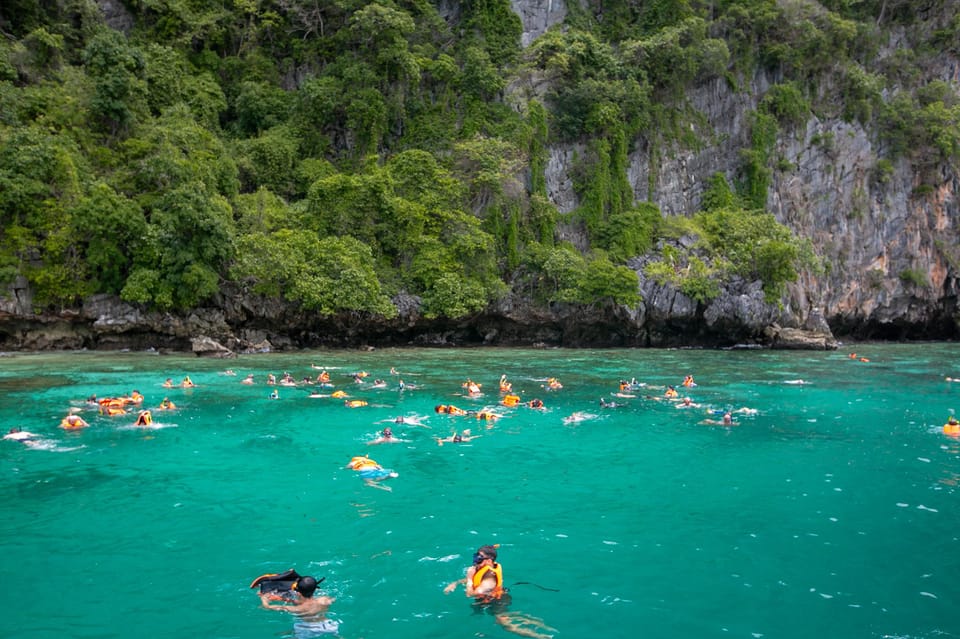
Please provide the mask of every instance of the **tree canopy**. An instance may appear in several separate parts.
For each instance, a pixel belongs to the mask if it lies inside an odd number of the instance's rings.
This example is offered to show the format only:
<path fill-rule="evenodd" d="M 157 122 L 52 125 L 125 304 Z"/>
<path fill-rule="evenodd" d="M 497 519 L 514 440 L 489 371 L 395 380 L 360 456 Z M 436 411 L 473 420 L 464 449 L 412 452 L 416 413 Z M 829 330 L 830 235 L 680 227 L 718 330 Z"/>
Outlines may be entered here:
<path fill-rule="evenodd" d="M 9 2 L 0 11 L 0 180 L 0 284 L 22 275 L 30 281 L 38 309 L 73 305 L 93 293 L 111 293 L 151 308 L 185 310 L 209 301 L 228 281 L 322 314 L 357 311 L 390 317 L 397 312 L 390 300 L 401 293 L 420 298 L 424 316 L 457 318 L 477 313 L 511 290 L 537 303 L 638 304 L 638 278 L 626 261 L 656 250 L 671 225 L 627 178 L 628 157 L 638 146 L 697 145 L 684 93 L 697 83 L 719 77 L 731 82 L 764 66 L 783 79 L 763 96 L 752 116 L 753 146 L 741 153 L 741 164 L 710 180 L 701 211 L 687 211 L 703 242 L 684 261 L 687 291 L 703 302 L 730 273 L 761 279 L 772 301 L 805 263 L 805 245 L 763 210 L 775 161 L 775 136 L 802 124 L 815 109 L 874 123 L 885 149 L 923 168 L 956 161 L 960 148 L 960 100 L 947 82 L 922 84 L 906 63 L 877 65 L 874 54 L 884 28 L 906 28 L 924 15 L 909 2 L 834 1 L 811 5 L 760 0 L 569 3 L 566 23 L 521 49 L 522 24 L 507 0 L 469 1 L 444 15 L 425 0 L 358 2 L 323 0 L 208 0 L 125 3 L 110 27 L 93 0 L 68 2 Z M 573 174 L 580 207 L 563 215 L 549 202 L 545 178 L 551 144 L 580 148 Z M 934 33 L 939 46 L 957 46 L 957 20 Z M 818 93 L 816 79 L 828 76 L 843 90 L 839 97 Z M 543 90 L 531 96 L 516 86 L 537 77 Z"/>

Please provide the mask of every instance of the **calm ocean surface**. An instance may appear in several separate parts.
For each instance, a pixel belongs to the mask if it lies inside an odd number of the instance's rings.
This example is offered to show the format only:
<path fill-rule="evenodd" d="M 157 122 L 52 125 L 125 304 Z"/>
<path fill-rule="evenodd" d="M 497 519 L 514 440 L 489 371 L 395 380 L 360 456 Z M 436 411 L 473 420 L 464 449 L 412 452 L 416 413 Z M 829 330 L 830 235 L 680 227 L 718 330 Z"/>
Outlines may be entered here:
<path fill-rule="evenodd" d="M 22 639 L 72 638 L 271 639 L 293 636 L 291 616 L 262 609 L 248 582 L 260 574 L 291 569 L 326 579 L 320 589 L 338 599 L 330 611 L 345 639 L 511 637 L 487 614 L 475 614 L 461 590 L 445 596 L 442 586 L 461 577 L 477 546 L 497 542 L 514 609 L 543 619 L 559 638 L 761 638 L 960 637 L 960 440 L 944 436 L 940 427 L 960 404 L 960 359 L 960 344 L 857 345 L 866 363 L 839 352 L 652 350 L 441 350 L 315 351 L 214 361 L 185 356 L 87 353 L 16 355 L 0 358 L 0 430 L 20 427 L 41 437 L 39 445 L 0 441 L 0 579 L 10 587 L 0 622 L 0 637 Z M 156 422 L 149 430 L 132 426 L 136 414 L 108 418 L 85 406 L 85 397 L 124 395 L 136 388 L 153 409 L 167 396 L 179 407 L 173 412 L 153 411 Z M 434 413 L 437 403 L 475 410 L 497 405 L 499 375 L 506 374 L 525 401 L 541 397 L 547 410 L 496 407 L 503 417 L 495 423 Z M 336 388 L 369 405 L 350 409 L 342 399 L 309 396 L 316 387 L 279 387 L 279 400 L 270 400 L 266 373 L 314 377 L 327 366 Z M 365 453 L 400 474 L 377 489 L 344 467 L 351 458 Z M 755 408 L 730 429 L 700 424 L 709 408 Z M 699 386 L 681 391 L 703 407 L 682 409 L 662 399 L 664 385 L 678 385 L 690 373 Z M 422 418 L 423 426 L 393 425 L 402 443 L 367 445 L 388 422 L 399 415 Z M 71 406 L 82 407 L 87 429 L 68 432 L 57 427 Z M 483 436 L 466 444 L 438 445 L 434 439 L 467 428 Z M 612 398 L 621 377 L 648 384 L 632 398 Z M 461 395 L 467 377 L 483 385 L 484 397 L 473 399 Z M 163 380 L 189 375 L 198 387 L 163 389 Z M 564 384 L 560 391 L 541 388 L 549 376 Z M 353 383 L 353 371 L 369 371 L 365 384 Z M 600 409 L 600 396 L 625 405 Z M 387 381 L 385 389 L 370 388 L 375 377 Z M 394 366 L 409 388 L 400 393 Z M 239 383 L 252 372 L 256 385 Z"/>

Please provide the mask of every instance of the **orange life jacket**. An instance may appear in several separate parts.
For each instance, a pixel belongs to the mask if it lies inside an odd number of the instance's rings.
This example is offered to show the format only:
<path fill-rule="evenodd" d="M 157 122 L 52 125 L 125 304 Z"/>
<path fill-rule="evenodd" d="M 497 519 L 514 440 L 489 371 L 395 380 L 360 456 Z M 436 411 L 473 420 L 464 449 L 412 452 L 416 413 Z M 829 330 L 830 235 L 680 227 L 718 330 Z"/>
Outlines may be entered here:
<path fill-rule="evenodd" d="M 484 596 L 494 598 L 499 598 L 504 594 L 503 583 L 502 566 L 495 562 L 493 566 L 484 566 L 475 571 L 472 580 L 473 588 L 476 589 L 481 585 L 484 577 L 488 572 L 492 572 L 496 578 L 496 585 L 493 591 L 484 594 Z"/>

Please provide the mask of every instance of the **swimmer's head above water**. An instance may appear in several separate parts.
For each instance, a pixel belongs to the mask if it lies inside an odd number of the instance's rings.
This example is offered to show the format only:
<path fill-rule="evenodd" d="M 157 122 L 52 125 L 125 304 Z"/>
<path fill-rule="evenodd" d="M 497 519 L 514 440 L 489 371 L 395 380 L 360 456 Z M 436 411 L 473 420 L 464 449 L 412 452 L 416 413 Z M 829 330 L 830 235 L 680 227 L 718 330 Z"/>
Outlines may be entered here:
<path fill-rule="evenodd" d="M 312 576 L 302 576 L 296 583 L 293 588 L 299 594 L 306 598 L 312 597 L 319 583 Z"/>

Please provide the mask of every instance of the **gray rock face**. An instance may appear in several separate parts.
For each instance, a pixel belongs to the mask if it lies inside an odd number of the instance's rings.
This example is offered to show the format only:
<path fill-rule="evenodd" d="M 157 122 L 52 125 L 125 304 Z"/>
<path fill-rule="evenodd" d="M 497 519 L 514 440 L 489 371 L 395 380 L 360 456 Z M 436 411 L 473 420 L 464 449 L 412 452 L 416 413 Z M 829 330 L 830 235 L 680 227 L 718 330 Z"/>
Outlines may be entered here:
<path fill-rule="evenodd" d="M 515 13 L 520 16 L 523 26 L 523 32 L 521 38 L 521 46 L 527 47 L 550 27 L 563 21 L 567 14 L 566 4 L 564 0 L 511 0 L 511 5 Z"/>
<path fill-rule="evenodd" d="M 842 332 L 861 337 L 955 337 L 958 333 L 960 272 L 960 209 L 957 197 L 960 181 L 954 168 L 945 166 L 923 179 L 934 187 L 918 191 L 920 177 L 906 160 L 897 161 L 882 183 L 874 178 L 885 151 L 874 146 L 875 135 L 858 124 L 812 116 L 799 131 L 782 131 L 775 152 L 779 167 L 773 174 L 766 208 L 800 237 L 810 239 L 826 267 L 824 275 L 805 273 L 782 302 L 786 312 L 779 315 L 785 326 L 806 326 L 811 309 L 817 308 L 820 319 Z M 666 215 L 688 215 L 698 210 L 708 178 L 719 171 L 732 185 L 742 150 L 751 148 L 749 113 L 777 78 L 760 74 L 749 83 L 748 90 L 733 92 L 723 80 L 711 80 L 687 94 L 691 105 L 705 116 L 707 124 L 700 136 L 714 142 L 699 149 L 659 149 L 653 165 L 647 142 L 639 139 L 629 160 L 628 175 L 636 200 L 653 202 Z M 545 174 L 549 197 L 561 213 L 573 211 L 580 204 L 572 185 L 572 159 L 581 150 L 572 145 L 551 147 Z M 703 316 L 709 324 L 734 309 L 720 299 Z M 663 294 L 654 293 L 646 301 L 655 313 L 665 312 Z M 750 314 L 777 316 L 774 308 L 761 312 L 755 305 Z M 674 310 L 685 313 L 681 304 Z"/>
<path fill-rule="evenodd" d="M 96 0 L 96 3 L 107 25 L 111 28 L 122 32 L 127 35 L 134 26 L 134 21 L 133 16 L 129 13 L 120 0 Z"/>
<path fill-rule="evenodd" d="M 205 335 L 201 335 L 191 339 L 192 351 L 199 356 L 215 358 L 232 358 L 237 356 L 231 350 L 218 342 Z"/>

